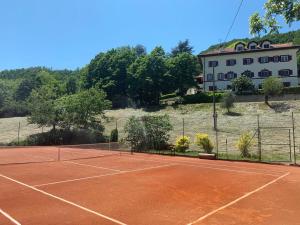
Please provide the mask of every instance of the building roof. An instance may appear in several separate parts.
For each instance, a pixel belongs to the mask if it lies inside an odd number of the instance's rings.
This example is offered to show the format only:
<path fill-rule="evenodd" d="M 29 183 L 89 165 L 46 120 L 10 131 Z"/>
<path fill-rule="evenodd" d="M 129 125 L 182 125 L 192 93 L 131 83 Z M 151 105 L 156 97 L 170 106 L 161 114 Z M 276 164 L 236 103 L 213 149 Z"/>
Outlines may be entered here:
<path fill-rule="evenodd" d="M 290 49 L 300 49 L 300 45 L 293 45 L 293 43 L 286 43 L 282 44 L 271 44 L 270 48 L 260 48 L 262 47 L 258 45 L 256 49 L 246 49 L 242 51 L 236 51 L 236 49 L 234 48 L 229 48 L 219 49 L 211 51 L 204 53 L 199 54 L 200 57 L 205 57 L 221 55 L 236 54 L 250 53 L 254 52 L 269 51 L 277 50 Z"/>

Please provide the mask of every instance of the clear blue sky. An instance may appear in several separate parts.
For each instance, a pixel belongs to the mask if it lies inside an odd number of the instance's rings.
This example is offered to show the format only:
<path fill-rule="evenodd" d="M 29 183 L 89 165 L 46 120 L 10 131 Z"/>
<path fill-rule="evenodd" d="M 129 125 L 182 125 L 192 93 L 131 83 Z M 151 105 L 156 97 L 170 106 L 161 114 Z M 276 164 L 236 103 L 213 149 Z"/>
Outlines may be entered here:
<path fill-rule="evenodd" d="M 162 45 L 167 52 L 176 45 L 179 40 L 189 39 L 194 47 L 196 54 L 224 38 L 232 21 L 240 0 L 7 0 L 0 3 L 0 25 L 1 29 L 0 40 L 0 70 L 36 66 L 46 66 L 55 69 L 67 68 L 72 69 L 86 65 L 98 53 L 118 46 L 144 44 L 149 52 L 155 46 Z M 255 11 L 262 11 L 264 0 L 245 0 L 236 23 L 228 39 L 245 37 L 249 37 L 248 26 L 248 18 Z M 300 29 L 299 22 L 290 27 L 286 27 L 281 31 Z"/>

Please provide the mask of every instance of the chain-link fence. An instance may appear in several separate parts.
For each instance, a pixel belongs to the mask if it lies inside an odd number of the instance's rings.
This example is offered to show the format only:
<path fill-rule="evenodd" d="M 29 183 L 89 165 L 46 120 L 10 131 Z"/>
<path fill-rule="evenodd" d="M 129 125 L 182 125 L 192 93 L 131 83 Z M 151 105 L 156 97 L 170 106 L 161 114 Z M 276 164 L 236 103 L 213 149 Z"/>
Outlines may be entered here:
<path fill-rule="evenodd" d="M 255 161 L 268 162 L 300 163 L 300 113 L 279 113 L 251 114 L 222 114 L 217 116 L 217 130 L 213 130 L 213 118 L 209 111 L 204 113 L 194 113 L 181 115 L 179 114 L 170 114 L 169 116 L 173 129 L 170 133 L 169 143 L 175 144 L 176 138 L 183 136 L 189 136 L 191 141 L 189 148 L 185 153 L 167 150 L 165 151 L 149 151 L 149 153 L 154 153 L 191 156 L 196 157 L 203 151 L 200 147 L 196 145 L 194 140 L 197 133 L 206 133 L 213 143 L 214 147 L 213 151 L 218 159 Z M 126 135 L 124 131 L 124 127 L 129 117 L 121 117 L 119 118 L 111 118 L 109 122 L 105 124 L 106 133 L 117 127 L 119 132 L 119 140 L 125 139 Z M 251 147 L 249 153 L 249 157 L 242 157 L 242 156 L 237 144 L 242 135 L 248 133 L 251 138 Z"/>
<path fill-rule="evenodd" d="M 196 133 L 207 133 L 214 146 L 213 154 L 214 152 L 218 159 L 235 160 L 244 160 L 268 162 L 277 162 L 296 163 L 300 164 L 300 112 L 293 113 L 289 112 L 281 113 L 276 113 L 272 112 L 261 114 L 241 114 L 236 113 L 224 114 L 219 114 L 217 118 L 217 130 L 213 130 L 213 120 L 212 113 L 208 110 L 201 110 L 192 112 L 171 112 L 168 114 L 173 128 L 170 134 L 169 143 L 173 145 L 178 137 L 186 136 L 190 137 L 191 142 L 188 150 L 184 153 L 168 149 L 164 150 L 159 150 L 152 149 L 151 153 L 170 154 L 198 157 L 203 150 L 194 143 Z M 6 119 L 0 120 L 0 129 L 1 131 L 0 144 L 7 144 L 13 141 L 16 143 L 31 134 L 45 132 L 51 128 L 40 128 L 34 125 L 28 125 L 26 118 L 13 118 L 8 120 Z M 126 136 L 124 129 L 125 125 L 129 118 L 127 114 L 126 116 L 110 117 L 104 122 L 105 130 L 105 134 L 108 138 L 112 130 L 118 128 L 118 140 L 124 140 Z M 247 132 L 251 137 L 250 157 L 242 157 L 237 144 L 241 136 Z M 145 113 L 142 115 L 158 115 L 158 113 Z M 137 117 L 143 116 L 138 113 Z"/>

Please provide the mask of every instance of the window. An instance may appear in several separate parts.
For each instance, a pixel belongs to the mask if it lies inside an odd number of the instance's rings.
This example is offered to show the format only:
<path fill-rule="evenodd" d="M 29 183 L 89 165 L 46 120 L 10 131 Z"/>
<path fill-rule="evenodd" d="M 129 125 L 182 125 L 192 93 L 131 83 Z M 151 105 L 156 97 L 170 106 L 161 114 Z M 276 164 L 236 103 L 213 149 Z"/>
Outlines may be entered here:
<path fill-rule="evenodd" d="M 254 77 L 254 73 L 248 70 L 245 71 L 241 74 L 245 76 L 246 76 L 250 78 Z"/>
<path fill-rule="evenodd" d="M 287 62 L 291 60 L 292 58 L 292 56 L 286 55 L 281 55 L 280 57 L 280 61 L 283 62 Z"/>
<path fill-rule="evenodd" d="M 283 86 L 286 87 L 290 87 L 291 85 L 291 83 L 289 82 L 283 82 Z"/>
<path fill-rule="evenodd" d="M 266 69 L 263 70 L 258 73 L 259 78 L 260 77 L 268 77 L 272 75 L 272 72 Z"/>
<path fill-rule="evenodd" d="M 228 66 L 232 66 L 236 65 L 236 60 L 234 59 L 228 59 L 230 60 L 226 60 L 226 65 Z"/>
<path fill-rule="evenodd" d="M 213 81 L 213 74 L 207 74 L 207 81 Z"/>
<path fill-rule="evenodd" d="M 214 89 L 217 90 L 217 87 L 215 86 L 209 86 L 209 91 L 213 91 Z"/>
<path fill-rule="evenodd" d="M 251 58 L 244 58 L 243 61 L 243 65 L 249 65 L 253 63 L 253 59 Z"/>
<path fill-rule="evenodd" d="M 258 89 L 262 89 L 262 84 L 259 84 L 258 87 Z"/>
<path fill-rule="evenodd" d="M 256 49 L 256 45 L 251 45 L 250 48 L 252 50 Z"/>
<path fill-rule="evenodd" d="M 278 63 L 280 60 L 279 56 L 274 56 L 273 58 L 273 62 L 276 63 Z"/>
<path fill-rule="evenodd" d="M 225 74 L 223 73 L 218 73 L 218 80 L 225 80 Z"/>
<path fill-rule="evenodd" d="M 268 63 L 269 61 L 269 57 L 267 56 L 263 57 L 261 57 L 257 60 L 261 63 Z"/>
<path fill-rule="evenodd" d="M 284 70 L 280 70 L 279 73 L 280 76 L 289 76 L 293 74 L 293 71 L 289 69 L 282 69 Z"/>
<path fill-rule="evenodd" d="M 241 46 L 238 46 L 237 49 L 239 51 L 243 51 L 245 49 Z"/>
<path fill-rule="evenodd" d="M 211 67 L 217 67 L 218 65 L 218 61 L 209 61 L 208 64 L 209 62 L 208 66 Z"/>
<path fill-rule="evenodd" d="M 226 75 L 226 78 L 230 80 L 236 78 L 237 76 L 237 74 L 231 71 L 232 72 L 228 72 Z"/>
<path fill-rule="evenodd" d="M 264 43 L 263 48 L 270 48 L 270 45 L 269 44 L 265 44 Z"/>

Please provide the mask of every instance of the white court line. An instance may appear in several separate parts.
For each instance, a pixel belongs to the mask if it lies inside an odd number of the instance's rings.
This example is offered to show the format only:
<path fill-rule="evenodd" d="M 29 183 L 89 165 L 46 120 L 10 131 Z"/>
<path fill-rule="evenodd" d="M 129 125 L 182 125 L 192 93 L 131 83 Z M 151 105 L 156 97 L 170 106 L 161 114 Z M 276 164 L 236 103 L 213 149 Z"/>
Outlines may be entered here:
<path fill-rule="evenodd" d="M 72 179 L 60 181 L 48 183 L 35 185 L 32 187 L 39 187 L 51 185 L 63 183 L 73 182 L 77 181 L 86 180 L 90 179 L 103 177 L 116 175 L 129 173 L 142 171 L 154 169 L 166 167 L 173 166 L 177 164 L 167 164 L 165 165 L 151 167 L 140 169 L 125 171 L 114 173 L 107 174 L 95 176 L 86 177 L 74 179 Z"/>
<path fill-rule="evenodd" d="M 2 214 L 12 222 L 17 225 L 21 225 L 21 223 L 19 222 L 8 214 L 9 213 L 4 212 L 0 207 L 0 213 Z"/>
<path fill-rule="evenodd" d="M 64 161 L 62 162 L 69 163 L 82 166 L 96 168 L 102 169 L 109 170 L 117 172 L 122 172 L 122 170 L 113 169 L 104 167 L 90 165 L 88 164 L 77 163 L 72 161 Z"/>
<path fill-rule="evenodd" d="M 286 171 L 269 170 L 253 168 L 248 168 L 235 166 L 227 165 L 212 163 L 205 163 L 198 161 L 200 162 L 189 162 L 185 161 L 181 162 L 180 161 L 167 159 L 161 160 L 147 159 L 149 158 L 145 157 L 138 155 L 134 155 L 138 157 L 135 158 L 130 156 L 125 156 L 136 160 L 140 160 L 154 162 L 175 162 L 179 164 L 186 165 L 204 165 L 221 167 L 225 167 L 233 169 L 235 168 L 240 170 L 241 169 L 248 169 L 243 171 L 247 172 L 252 169 L 253 173 L 263 174 L 266 174 L 263 172 L 267 172 L 269 175 L 271 171 L 275 173 L 271 175 L 277 176 L 282 174 L 283 173 L 288 172 Z"/>
<path fill-rule="evenodd" d="M 188 225 L 192 225 L 202 221 L 203 220 L 212 215 L 234 204 L 248 197 L 272 184 L 276 182 L 281 179 L 282 179 L 290 174 L 289 172 L 282 175 L 283 176 L 278 177 L 275 179 L 256 189 L 238 198 L 223 206 L 208 213 L 196 220 L 187 224 Z"/>
<path fill-rule="evenodd" d="M 65 199 L 49 193 L 45 191 L 41 190 L 37 188 L 26 184 L 12 178 L 6 176 L 2 174 L 0 174 L 0 177 L 4 178 L 11 181 L 26 187 L 35 191 L 43 194 L 53 198 L 61 201 L 68 204 L 76 207 L 85 211 L 93 214 L 118 224 L 122 225 L 126 225 L 126 224 L 108 216 L 106 216 L 102 214 L 87 208 Z"/>

